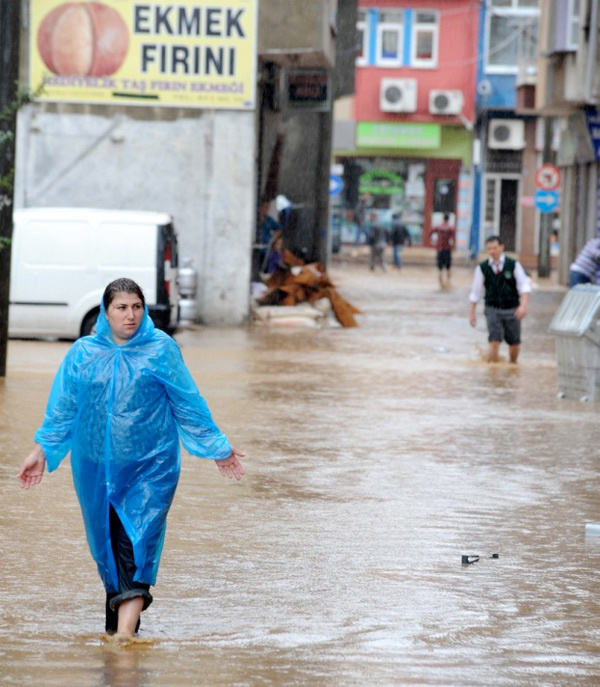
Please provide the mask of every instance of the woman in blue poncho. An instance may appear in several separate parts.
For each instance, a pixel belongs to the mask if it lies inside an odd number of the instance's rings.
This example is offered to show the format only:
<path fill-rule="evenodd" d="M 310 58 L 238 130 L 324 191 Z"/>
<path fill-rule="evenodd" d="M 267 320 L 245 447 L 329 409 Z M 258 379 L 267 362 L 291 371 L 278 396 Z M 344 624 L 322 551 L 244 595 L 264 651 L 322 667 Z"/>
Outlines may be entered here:
<path fill-rule="evenodd" d="M 123 278 L 111 282 L 104 291 L 95 335 L 78 339 L 69 350 L 54 380 L 43 424 L 35 434 L 36 447 L 25 460 L 18 476 L 24 489 L 40 482 L 47 462 L 49 471 L 55 470 L 69 451 L 75 488 L 81 507 L 89 546 L 106 590 L 106 631 L 130 635 L 138 630 L 140 614 L 153 600 L 148 588 L 155 583 L 166 527 L 166 517 L 174 495 L 180 470 L 180 440 L 191 454 L 214 460 L 225 477 L 240 479 L 244 472 L 239 459 L 245 453 L 232 448 L 213 421 L 209 410 L 184 363 L 178 346 L 172 338 L 153 326 L 141 288 L 132 280 Z"/>

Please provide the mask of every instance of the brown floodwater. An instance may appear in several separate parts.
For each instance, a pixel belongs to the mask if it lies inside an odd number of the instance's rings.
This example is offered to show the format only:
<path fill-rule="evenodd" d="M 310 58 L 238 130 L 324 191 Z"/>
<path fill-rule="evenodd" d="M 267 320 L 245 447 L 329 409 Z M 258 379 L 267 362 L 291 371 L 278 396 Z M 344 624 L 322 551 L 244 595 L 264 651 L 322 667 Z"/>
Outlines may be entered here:
<path fill-rule="evenodd" d="M 483 363 L 486 335 L 482 314 L 475 330 L 467 324 L 469 270 L 457 268 L 452 291 L 439 291 L 434 270 L 412 267 L 403 272 L 371 273 L 362 266 L 337 267 L 330 271 L 342 294 L 363 310 L 358 329 L 289 327 L 197 328 L 176 334 L 186 360 L 219 425 L 247 455 L 242 483 L 225 481 L 211 462 L 184 455 L 181 483 L 172 509 L 153 605 L 144 615 L 138 639 L 121 647 L 102 633 L 104 593 L 87 547 L 67 461 L 31 492 L 19 491 L 15 477 L 43 415 L 52 377 L 69 346 L 68 342 L 10 341 L 7 376 L 0 386 L 0 684 L 31 687 L 346 686 L 595 686 L 600 684 L 600 537 L 586 536 L 585 524 L 600 522 L 598 404 L 558 398 L 554 339 L 546 330 L 564 292 L 550 283 L 536 285 L 524 330 L 520 365 Z M 479 561 L 463 565 L 462 556 L 479 556 Z"/>

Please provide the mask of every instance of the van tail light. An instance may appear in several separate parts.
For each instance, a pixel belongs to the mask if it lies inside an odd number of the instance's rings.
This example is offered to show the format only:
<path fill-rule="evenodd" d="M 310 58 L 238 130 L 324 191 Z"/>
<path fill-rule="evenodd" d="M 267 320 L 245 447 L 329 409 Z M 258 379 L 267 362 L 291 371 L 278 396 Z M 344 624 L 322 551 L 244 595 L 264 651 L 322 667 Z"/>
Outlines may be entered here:
<path fill-rule="evenodd" d="M 168 241 L 165 246 L 164 256 L 165 268 L 165 277 L 169 274 L 167 271 L 167 264 L 168 262 L 169 271 L 171 266 L 172 250 L 171 243 Z M 167 296 L 171 295 L 170 294 L 170 279 L 165 278 L 164 283 Z"/>

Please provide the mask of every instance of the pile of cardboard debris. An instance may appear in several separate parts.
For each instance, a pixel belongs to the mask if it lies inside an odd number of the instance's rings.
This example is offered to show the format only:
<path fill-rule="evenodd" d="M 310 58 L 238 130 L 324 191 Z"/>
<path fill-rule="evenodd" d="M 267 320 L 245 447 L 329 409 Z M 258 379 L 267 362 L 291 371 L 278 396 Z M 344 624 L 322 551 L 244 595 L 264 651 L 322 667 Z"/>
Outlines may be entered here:
<path fill-rule="evenodd" d="M 306 263 L 288 250 L 283 250 L 283 267 L 279 267 L 270 275 L 264 277 L 263 293 L 254 297 L 253 315 L 257 321 L 278 324 L 317 326 L 331 313 L 340 324 L 345 327 L 359 326 L 354 316 L 361 311 L 342 298 L 330 280 L 323 266 L 319 263 Z"/>

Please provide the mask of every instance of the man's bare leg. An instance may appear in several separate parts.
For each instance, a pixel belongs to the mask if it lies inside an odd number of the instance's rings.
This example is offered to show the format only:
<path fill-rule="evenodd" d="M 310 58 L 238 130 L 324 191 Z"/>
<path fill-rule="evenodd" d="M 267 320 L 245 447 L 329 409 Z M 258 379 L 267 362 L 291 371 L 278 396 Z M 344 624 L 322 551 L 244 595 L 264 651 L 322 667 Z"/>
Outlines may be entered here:
<path fill-rule="evenodd" d="M 128 635 L 133 636 L 144 605 L 144 598 L 140 596 L 123 601 L 118 608 L 118 628 L 117 633 L 121 635 Z"/>
<path fill-rule="evenodd" d="M 510 345 L 509 348 L 509 358 L 511 363 L 517 363 L 517 360 L 519 355 L 520 349 L 520 345 Z"/>
<path fill-rule="evenodd" d="M 499 362 L 499 352 L 500 342 L 493 341 L 489 343 L 488 362 Z"/>

